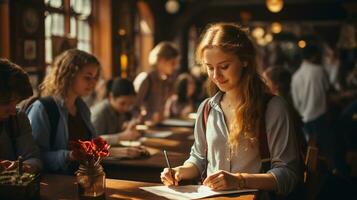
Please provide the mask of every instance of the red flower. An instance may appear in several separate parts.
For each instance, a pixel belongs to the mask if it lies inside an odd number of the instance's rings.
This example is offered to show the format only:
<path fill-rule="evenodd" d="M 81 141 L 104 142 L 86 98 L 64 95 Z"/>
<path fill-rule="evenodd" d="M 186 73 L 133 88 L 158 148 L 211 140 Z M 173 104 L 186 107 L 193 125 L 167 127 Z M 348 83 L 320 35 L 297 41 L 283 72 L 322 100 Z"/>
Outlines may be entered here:
<path fill-rule="evenodd" d="M 97 164 L 100 160 L 101 158 L 109 155 L 109 151 L 108 151 L 110 147 L 105 140 L 100 137 L 96 137 L 98 138 L 95 138 L 90 141 L 76 140 L 78 141 L 70 141 L 69 144 L 70 149 L 73 151 L 73 155 L 80 163 L 85 164 Z"/>

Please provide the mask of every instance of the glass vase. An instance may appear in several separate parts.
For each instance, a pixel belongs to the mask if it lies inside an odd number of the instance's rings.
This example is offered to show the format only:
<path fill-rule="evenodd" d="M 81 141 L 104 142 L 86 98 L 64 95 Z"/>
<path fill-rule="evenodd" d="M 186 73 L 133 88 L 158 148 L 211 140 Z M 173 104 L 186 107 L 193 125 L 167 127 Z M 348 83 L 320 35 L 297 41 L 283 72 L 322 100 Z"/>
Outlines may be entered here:
<path fill-rule="evenodd" d="M 105 199 L 105 172 L 103 171 L 103 167 L 99 164 L 93 166 L 80 165 L 79 168 L 80 169 L 76 172 L 76 176 L 78 185 L 78 191 L 79 199 L 82 200 L 101 200 Z"/>

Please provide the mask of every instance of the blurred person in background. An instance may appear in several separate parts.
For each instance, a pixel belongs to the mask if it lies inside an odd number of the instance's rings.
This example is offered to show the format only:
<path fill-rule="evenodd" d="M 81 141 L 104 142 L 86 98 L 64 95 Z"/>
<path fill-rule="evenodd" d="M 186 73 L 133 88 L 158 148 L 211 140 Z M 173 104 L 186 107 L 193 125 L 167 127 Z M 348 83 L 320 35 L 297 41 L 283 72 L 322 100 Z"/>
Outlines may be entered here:
<path fill-rule="evenodd" d="M 182 73 L 184 74 L 180 74 L 176 80 L 174 90 L 175 88 L 175 94 L 174 94 L 167 100 L 165 110 L 165 117 L 170 118 L 168 117 L 175 118 L 187 118 L 189 114 L 196 111 L 195 109 L 194 94 L 196 88 L 195 84 L 195 80 L 193 76 L 187 73 Z"/>
<path fill-rule="evenodd" d="M 347 87 L 346 82 L 346 80 L 347 76 L 354 66 L 356 61 L 356 51 L 357 45 L 355 28 L 353 24 L 343 24 L 341 28 L 339 38 L 337 44 L 338 52 L 340 63 L 338 74 L 338 76 L 339 82 L 343 90 Z"/>
<path fill-rule="evenodd" d="M 140 114 L 143 115 L 148 124 L 155 124 L 162 120 L 164 116 L 165 103 L 169 97 L 172 93 L 173 87 L 173 74 L 178 64 L 180 55 L 177 47 L 170 42 L 164 41 L 156 45 L 151 51 L 149 57 L 149 62 L 153 69 L 149 72 L 142 72 L 136 77 L 134 81 L 134 85 L 137 95 L 136 107 L 140 110 Z"/>
<path fill-rule="evenodd" d="M 113 144 L 118 144 L 119 141 L 124 140 L 136 140 L 142 135 L 136 130 L 137 120 L 132 118 L 132 111 L 136 98 L 136 94 L 132 82 L 127 79 L 117 78 L 113 80 L 112 86 L 109 91 L 109 97 L 98 104 L 91 109 L 92 113 L 91 120 L 97 132 L 97 134 L 106 139 L 108 143 Z"/>

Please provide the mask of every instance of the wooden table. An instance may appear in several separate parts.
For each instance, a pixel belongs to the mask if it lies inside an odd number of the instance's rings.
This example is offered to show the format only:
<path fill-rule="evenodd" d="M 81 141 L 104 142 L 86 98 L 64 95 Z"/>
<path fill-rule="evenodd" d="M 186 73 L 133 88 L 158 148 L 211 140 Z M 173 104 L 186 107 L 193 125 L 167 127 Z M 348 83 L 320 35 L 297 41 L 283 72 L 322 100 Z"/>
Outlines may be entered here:
<path fill-rule="evenodd" d="M 165 200 L 166 198 L 158 196 L 140 189 L 138 187 L 147 186 L 151 186 L 160 185 L 160 184 L 140 182 L 128 181 L 113 179 L 106 179 L 106 200 L 116 199 L 123 200 L 121 199 L 144 200 Z M 48 174 L 42 176 L 40 191 L 42 200 L 63 199 L 78 199 L 77 194 L 77 184 L 74 176 L 54 175 Z M 223 196 L 211 198 L 206 198 L 212 200 L 230 200 L 234 199 L 239 200 L 253 200 L 254 196 L 253 194 L 240 195 L 234 194 L 236 195 Z"/>
<path fill-rule="evenodd" d="M 193 130 L 189 128 L 171 127 L 160 127 L 158 128 L 147 130 L 148 133 L 158 131 L 171 131 L 174 133 L 167 138 L 148 138 L 142 141 L 143 146 L 148 147 L 151 153 L 150 157 L 139 158 L 135 159 L 117 159 L 111 158 L 103 160 L 103 165 L 108 178 L 122 179 L 129 180 L 161 183 L 160 178 L 160 172 L 167 166 L 162 150 L 167 150 L 172 167 L 182 165 L 184 161 L 188 158 L 191 147 L 194 141 L 187 138 L 193 134 Z"/>
<path fill-rule="evenodd" d="M 184 140 L 188 140 L 188 139 L 192 134 L 193 136 L 193 128 L 181 127 L 153 127 L 148 130 L 147 130 L 144 132 L 148 135 L 150 135 L 150 133 L 154 133 L 160 131 L 171 131 L 173 134 L 167 137 L 167 139 L 173 139 L 182 141 Z"/>
<path fill-rule="evenodd" d="M 107 177 L 118 179 L 132 180 L 139 181 L 145 181 L 152 182 L 161 183 L 160 176 L 161 171 L 166 167 L 166 162 L 164 157 L 160 151 L 155 154 L 151 156 L 146 158 L 136 159 L 110 160 L 108 159 L 103 161 L 103 165 L 107 174 Z M 177 166 L 182 165 L 184 161 L 188 158 L 188 154 L 179 153 L 173 152 L 168 152 L 169 157 L 172 164 L 172 166 Z"/>

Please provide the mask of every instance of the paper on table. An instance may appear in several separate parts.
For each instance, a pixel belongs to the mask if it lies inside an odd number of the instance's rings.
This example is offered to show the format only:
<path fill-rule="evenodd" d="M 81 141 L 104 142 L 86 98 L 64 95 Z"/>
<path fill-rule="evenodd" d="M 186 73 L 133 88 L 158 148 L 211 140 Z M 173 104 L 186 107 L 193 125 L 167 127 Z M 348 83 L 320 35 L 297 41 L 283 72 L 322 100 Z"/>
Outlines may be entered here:
<path fill-rule="evenodd" d="M 194 120 L 190 120 L 176 119 L 167 119 L 163 120 L 160 124 L 164 126 L 170 126 L 187 127 L 194 127 L 195 120 L 194 122 Z"/>
<path fill-rule="evenodd" d="M 119 144 L 125 147 L 137 147 L 141 146 L 141 141 L 135 141 L 123 140 L 119 142 Z"/>
<path fill-rule="evenodd" d="M 143 135 L 144 137 L 153 138 L 164 138 L 168 137 L 173 134 L 172 131 L 156 131 L 158 132 L 148 133 L 147 133 Z"/>
<path fill-rule="evenodd" d="M 164 186 L 156 186 L 144 187 L 140 187 L 140 189 L 156 194 L 156 195 L 171 199 L 197 199 L 214 196 L 226 194 L 240 193 L 253 192 L 258 191 L 255 189 L 235 190 L 223 191 L 214 191 L 209 188 L 209 187 L 202 185 L 188 185 L 184 186 L 176 186 L 172 187 Z"/>

